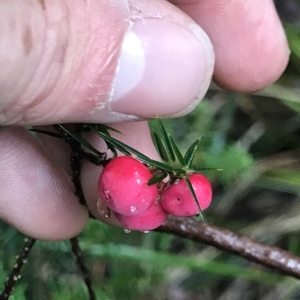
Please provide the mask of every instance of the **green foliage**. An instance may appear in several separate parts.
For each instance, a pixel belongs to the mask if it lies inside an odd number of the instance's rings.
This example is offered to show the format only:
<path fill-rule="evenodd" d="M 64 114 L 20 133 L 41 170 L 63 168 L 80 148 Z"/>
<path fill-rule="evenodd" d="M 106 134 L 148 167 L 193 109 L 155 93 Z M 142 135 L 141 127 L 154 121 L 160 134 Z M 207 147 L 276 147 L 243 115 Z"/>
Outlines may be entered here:
<path fill-rule="evenodd" d="M 214 172 L 210 175 L 218 179 L 221 183 L 225 185 L 229 185 L 233 183 L 237 178 L 245 175 L 252 168 L 254 164 L 254 160 L 251 155 L 246 151 L 238 146 L 234 145 L 230 145 L 221 151 L 222 152 L 216 153 L 204 152 L 201 156 L 201 162 L 205 167 L 220 168 L 223 170 L 218 172 Z"/>
<path fill-rule="evenodd" d="M 260 186 L 268 187 L 269 188 L 278 191 L 290 193 L 294 194 L 299 195 L 300 191 L 300 171 L 296 170 L 291 170 L 280 168 L 277 169 L 268 171 L 262 176 L 262 180 L 259 183 Z"/>
<path fill-rule="evenodd" d="M 120 259 L 126 262 L 130 260 L 137 263 L 149 263 L 156 272 L 161 272 L 168 268 L 172 268 L 177 267 L 192 270 L 201 270 L 204 272 L 211 273 L 215 275 L 230 277 L 235 277 L 238 272 L 240 277 L 269 284 L 275 284 L 280 282 L 281 278 L 270 273 L 263 272 L 259 272 L 249 269 L 241 269 L 232 264 L 228 264 L 224 265 L 223 263 L 198 259 L 195 257 L 189 257 L 160 252 L 146 249 L 122 245 L 109 243 L 108 244 L 90 245 L 84 245 L 84 249 L 89 253 L 96 257 L 111 257 L 114 259 Z"/>

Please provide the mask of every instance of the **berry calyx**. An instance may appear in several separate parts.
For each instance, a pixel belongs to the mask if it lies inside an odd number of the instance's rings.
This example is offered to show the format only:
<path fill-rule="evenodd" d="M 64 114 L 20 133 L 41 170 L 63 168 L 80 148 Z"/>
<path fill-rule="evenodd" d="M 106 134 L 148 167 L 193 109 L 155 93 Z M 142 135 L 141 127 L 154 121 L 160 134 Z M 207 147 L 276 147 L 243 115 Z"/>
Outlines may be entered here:
<path fill-rule="evenodd" d="M 130 217 L 114 213 L 119 222 L 126 228 L 124 229 L 132 230 L 147 231 L 152 230 L 158 227 L 163 224 L 166 220 L 168 214 L 167 213 L 162 207 L 160 203 L 156 202 L 156 203 L 143 213 L 139 215 Z"/>
<path fill-rule="evenodd" d="M 156 185 L 147 186 L 147 182 L 153 176 L 146 166 L 136 159 L 129 156 L 121 156 L 111 160 L 104 168 L 99 178 L 99 185 L 98 183 L 100 197 L 104 200 L 108 207 L 115 212 L 124 216 L 135 216 L 141 214 L 151 207 L 155 202 L 158 196 L 158 190 Z"/>
<path fill-rule="evenodd" d="M 161 198 L 161 203 L 164 209 L 169 213 L 175 216 L 181 217 L 194 216 L 199 214 L 199 209 L 191 192 L 185 180 L 181 179 L 177 182 L 176 182 L 170 186 L 162 193 Z M 197 173 L 192 173 L 187 176 L 191 183 L 197 198 L 201 210 L 204 210 L 209 207 L 212 199 L 212 189 L 211 185 L 209 181 L 204 175 Z"/>

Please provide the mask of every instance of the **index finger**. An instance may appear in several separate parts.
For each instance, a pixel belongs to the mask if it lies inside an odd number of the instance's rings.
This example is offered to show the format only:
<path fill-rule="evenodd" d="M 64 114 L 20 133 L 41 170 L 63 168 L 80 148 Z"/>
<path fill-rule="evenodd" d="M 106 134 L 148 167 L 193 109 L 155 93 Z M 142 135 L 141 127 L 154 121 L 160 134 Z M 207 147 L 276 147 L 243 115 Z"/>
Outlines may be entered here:
<path fill-rule="evenodd" d="M 209 36 L 214 46 L 216 57 L 216 62 L 214 76 L 215 81 L 221 86 L 231 90 L 248 92 L 258 90 L 268 85 L 277 80 L 284 70 L 288 62 L 290 52 L 288 46 L 284 31 L 279 18 L 277 14 L 272 0 L 168 0 L 177 6 L 195 20 L 206 32 Z"/>

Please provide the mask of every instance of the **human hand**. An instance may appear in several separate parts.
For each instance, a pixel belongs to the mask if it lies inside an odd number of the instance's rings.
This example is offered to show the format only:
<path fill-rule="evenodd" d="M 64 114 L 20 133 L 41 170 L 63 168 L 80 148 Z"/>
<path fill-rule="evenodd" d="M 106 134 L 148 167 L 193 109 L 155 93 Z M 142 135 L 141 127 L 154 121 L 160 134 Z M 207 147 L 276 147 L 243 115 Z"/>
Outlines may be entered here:
<path fill-rule="evenodd" d="M 224 88 L 248 92 L 257 90 L 275 81 L 283 71 L 288 61 L 289 52 L 285 36 L 271 0 L 260 1 L 246 0 L 171 0 L 112 0 L 70 1 L 66 0 L 44 1 L 32 0 L 26 1 L 13 0 L 0 3 L 0 63 L 1 67 L 0 80 L 0 125 L 28 125 L 43 126 L 57 123 L 104 122 L 124 122 L 115 126 L 123 132 L 121 140 L 149 156 L 157 158 L 146 122 L 130 123 L 124 121 L 180 116 L 192 111 L 207 91 L 214 70 L 214 80 Z M 88 219 L 87 209 L 79 204 L 69 177 L 69 159 L 70 151 L 64 143 L 42 135 L 42 146 L 22 127 L 12 126 L 0 134 L 1 153 L 0 158 L 0 218 L 32 237 L 51 240 L 62 239 L 74 236 L 82 230 Z M 100 169 L 84 161 L 82 173 L 83 188 L 90 209 L 99 219 L 103 218 L 96 208 L 97 196 L 97 181 Z M 101 148 L 101 141 L 91 138 L 94 144 Z M 214 69 L 214 51 L 217 56 Z M 204 31 L 209 35 L 212 45 Z"/>

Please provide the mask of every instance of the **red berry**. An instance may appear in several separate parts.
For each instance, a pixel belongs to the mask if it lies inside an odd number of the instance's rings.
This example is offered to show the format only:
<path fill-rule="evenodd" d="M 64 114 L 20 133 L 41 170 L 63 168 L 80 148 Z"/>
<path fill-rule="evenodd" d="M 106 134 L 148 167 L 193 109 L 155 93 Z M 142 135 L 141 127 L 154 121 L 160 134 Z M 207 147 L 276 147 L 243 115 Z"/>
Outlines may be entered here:
<path fill-rule="evenodd" d="M 199 211 L 192 194 L 185 180 L 181 178 L 180 180 L 167 188 L 162 194 L 161 199 L 161 203 L 164 209 L 169 213 L 175 216 L 182 217 L 192 216 L 197 215 Z M 209 181 L 206 177 L 201 174 L 197 173 L 191 173 L 188 177 L 192 185 L 198 200 L 201 210 L 204 210 L 209 207 L 212 199 L 212 190 L 211 185 Z"/>
<path fill-rule="evenodd" d="M 109 162 L 104 168 L 99 179 L 99 190 L 100 196 L 113 211 L 125 216 L 131 216 L 138 215 L 144 212 L 154 204 L 158 196 L 158 190 L 156 185 L 147 186 L 147 183 L 152 176 L 152 175 L 148 168 L 139 161 L 129 156 L 120 156 Z"/>
<path fill-rule="evenodd" d="M 118 220 L 126 229 L 133 230 L 145 231 L 152 230 L 158 227 L 164 223 L 167 218 L 167 213 L 162 207 L 160 203 L 156 202 L 156 203 L 143 213 L 137 216 L 130 216 L 132 217 L 125 216 L 115 213 L 115 215 Z"/>

